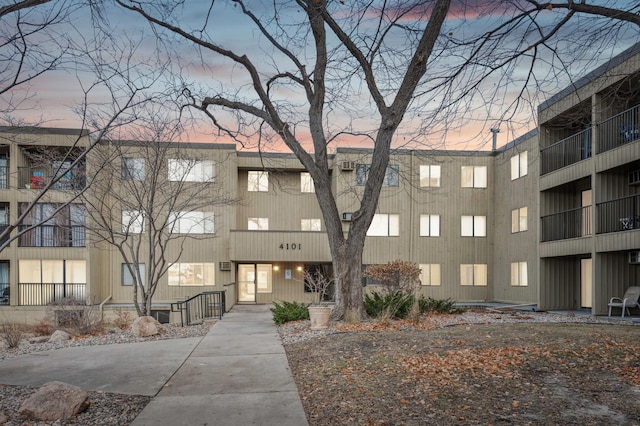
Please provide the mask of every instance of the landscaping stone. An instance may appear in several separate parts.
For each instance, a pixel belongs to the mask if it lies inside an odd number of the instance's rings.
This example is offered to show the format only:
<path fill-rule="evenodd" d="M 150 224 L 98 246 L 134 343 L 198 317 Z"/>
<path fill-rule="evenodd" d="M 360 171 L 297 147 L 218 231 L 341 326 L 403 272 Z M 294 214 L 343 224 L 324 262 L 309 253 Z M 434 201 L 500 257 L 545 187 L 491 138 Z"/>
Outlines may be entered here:
<path fill-rule="evenodd" d="M 55 421 L 73 417 L 88 407 L 88 393 L 78 387 L 61 382 L 55 381 L 44 384 L 32 395 L 23 402 L 19 410 L 19 416 L 26 420 Z"/>

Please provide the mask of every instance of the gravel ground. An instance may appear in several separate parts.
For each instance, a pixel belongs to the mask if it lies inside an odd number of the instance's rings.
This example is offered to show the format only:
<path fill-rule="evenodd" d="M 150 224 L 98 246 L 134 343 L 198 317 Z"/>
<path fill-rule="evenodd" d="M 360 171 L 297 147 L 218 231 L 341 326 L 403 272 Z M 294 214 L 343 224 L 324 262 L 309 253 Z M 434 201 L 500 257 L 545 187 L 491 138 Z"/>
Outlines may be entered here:
<path fill-rule="evenodd" d="M 23 401 L 29 397 L 37 388 L 22 386 L 12 386 L 0 384 L 0 425 L 15 426 L 27 424 L 31 426 L 60 425 L 81 425 L 85 426 L 102 425 L 124 426 L 130 424 L 149 402 L 152 398 L 147 396 L 127 395 L 102 392 L 89 392 L 89 408 L 74 418 L 53 422 L 30 422 L 26 423 L 18 417 L 18 410 Z M 9 349 L 4 346 L 4 342 L 0 341 L 0 360 L 11 358 L 30 353 L 73 347 L 141 342 L 148 341 L 205 336 L 212 324 L 213 323 L 184 327 L 173 325 L 164 325 L 164 331 L 161 335 L 144 338 L 137 337 L 127 330 L 111 329 L 104 335 L 80 337 L 65 342 L 49 343 L 35 343 L 36 339 L 28 337 L 23 339 L 18 348 Z"/>

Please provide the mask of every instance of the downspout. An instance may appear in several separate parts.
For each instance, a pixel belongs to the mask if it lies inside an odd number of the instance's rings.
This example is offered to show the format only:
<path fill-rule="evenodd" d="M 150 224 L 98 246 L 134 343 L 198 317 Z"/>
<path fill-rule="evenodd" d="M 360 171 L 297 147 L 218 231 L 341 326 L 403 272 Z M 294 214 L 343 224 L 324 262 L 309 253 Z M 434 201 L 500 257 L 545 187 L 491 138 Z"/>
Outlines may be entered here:
<path fill-rule="evenodd" d="M 109 301 L 112 297 L 112 295 L 109 295 L 107 298 L 100 303 L 99 307 L 101 322 L 103 319 L 103 307 L 105 303 Z"/>

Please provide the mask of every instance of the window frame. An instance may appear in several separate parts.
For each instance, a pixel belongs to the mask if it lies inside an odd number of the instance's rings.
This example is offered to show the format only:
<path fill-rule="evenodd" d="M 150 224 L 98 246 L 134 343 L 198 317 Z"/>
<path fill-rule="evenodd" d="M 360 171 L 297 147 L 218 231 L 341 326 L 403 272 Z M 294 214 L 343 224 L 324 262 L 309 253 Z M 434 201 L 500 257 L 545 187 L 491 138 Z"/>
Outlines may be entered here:
<path fill-rule="evenodd" d="M 528 231 L 528 206 L 524 206 L 519 208 L 513 209 L 511 212 L 511 233 L 518 233 Z"/>
<path fill-rule="evenodd" d="M 269 229 L 269 218 L 261 217 L 248 217 L 247 220 L 247 230 L 264 231 L 268 231 Z M 257 227 L 253 228 L 251 227 L 251 223 L 255 223 Z"/>
<path fill-rule="evenodd" d="M 432 188 L 441 187 L 441 178 L 442 176 L 441 165 L 420 165 L 419 170 L 419 186 L 423 188 L 432 187 Z M 433 185 L 432 183 L 435 178 L 435 182 Z M 437 178 L 433 175 L 437 174 Z M 433 173 L 436 171 L 437 169 L 437 173 Z"/>
<path fill-rule="evenodd" d="M 133 277 L 130 272 L 128 267 L 129 263 L 121 263 L 121 287 L 131 287 L 134 285 L 133 281 Z M 144 282 L 146 279 L 146 268 L 144 263 L 139 263 L 140 272 L 141 278 L 143 282 L 138 284 L 139 286 L 144 287 Z M 125 283 L 127 277 L 131 279 L 131 283 Z"/>
<path fill-rule="evenodd" d="M 249 170 L 247 173 L 247 192 L 269 192 L 269 171 L 253 170 Z"/>
<path fill-rule="evenodd" d="M 420 214 L 420 219 L 419 235 L 422 237 L 441 237 L 440 229 L 441 223 L 440 219 L 440 215 L 428 214 Z M 437 230 L 435 233 L 433 232 L 434 226 Z M 422 225 L 427 225 L 427 230 L 426 228 Z"/>
<path fill-rule="evenodd" d="M 523 151 L 511 157 L 510 161 L 511 171 L 511 181 L 518 179 L 527 175 L 528 173 L 528 151 Z"/>
<path fill-rule="evenodd" d="M 487 281 L 488 273 L 488 264 L 460 264 L 460 285 L 467 287 L 487 287 L 488 285 Z M 471 282 L 468 283 L 463 280 L 467 277 L 469 271 L 464 271 L 464 269 L 471 269 Z"/>
<path fill-rule="evenodd" d="M 321 219 L 315 218 L 302 218 L 301 221 L 301 231 L 316 232 L 318 232 L 322 231 L 322 223 Z M 307 226 L 304 226 L 306 222 Z M 306 227 L 307 229 L 304 228 Z"/>
<path fill-rule="evenodd" d="M 367 237 L 398 237 L 399 235 L 400 224 L 399 223 L 399 214 L 393 214 L 379 213 L 374 215 L 372 221 L 366 234 Z M 376 226 L 381 226 L 380 230 L 371 229 Z M 382 228 L 386 228 L 386 234 L 382 233 Z"/>
<path fill-rule="evenodd" d="M 387 166 L 383 180 L 382 187 L 399 187 L 400 175 L 400 165 L 391 165 L 391 164 Z M 371 166 L 370 164 L 356 164 L 355 175 L 356 182 L 356 186 L 365 186 L 368 179 L 368 176 Z"/>
<path fill-rule="evenodd" d="M 315 187 L 314 182 L 309 172 L 301 172 L 300 177 L 301 193 L 315 193 Z"/>
<path fill-rule="evenodd" d="M 216 278 L 215 263 L 211 262 L 174 262 L 167 270 L 167 285 L 170 287 L 212 287 L 216 285 Z M 191 267 L 193 271 L 192 273 L 193 277 L 197 277 L 197 272 L 196 267 L 199 267 L 202 274 L 201 283 L 197 283 L 193 281 L 184 282 L 181 278 L 188 267 Z M 177 277 L 177 281 L 172 278 Z M 176 275 L 176 269 L 178 270 Z"/>
<path fill-rule="evenodd" d="M 208 211 L 181 211 L 177 212 L 171 212 L 168 222 L 169 229 L 171 233 L 180 234 L 215 234 L 215 216 L 214 212 Z M 191 227 L 187 229 L 182 228 L 183 224 L 186 226 L 189 221 L 191 221 Z M 195 218 L 196 222 L 189 217 L 197 215 L 201 217 Z M 178 229 L 176 233 L 176 225 Z"/>
<path fill-rule="evenodd" d="M 526 261 L 520 261 L 518 262 L 511 262 L 511 276 L 510 285 L 513 287 L 528 287 L 528 265 Z"/>
<path fill-rule="evenodd" d="M 128 235 L 137 234 L 141 234 L 145 233 L 145 220 L 144 213 L 139 210 L 122 210 L 121 215 L 122 233 Z M 125 222 L 125 214 L 129 216 L 129 220 Z"/>
<path fill-rule="evenodd" d="M 487 166 L 461 166 L 461 188 L 472 188 L 483 189 L 488 188 L 488 170 Z M 470 177 L 471 183 L 466 183 Z"/>
<path fill-rule="evenodd" d="M 122 157 L 121 168 L 121 176 L 122 180 L 144 181 L 146 177 L 146 169 L 145 171 L 146 163 L 144 157 Z"/>
<path fill-rule="evenodd" d="M 419 264 L 420 271 L 420 278 L 421 286 L 433 287 L 437 287 L 441 286 L 441 264 L 437 263 L 431 264 Z"/>
<path fill-rule="evenodd" d="M 487 217 L 483 215 L 461 215 L 461 230 L 460 237 L 467 237 L 482 238 L 487 236 Z M 470 226 L 471 234 L 464 232 L 469 229 L 469 224 Z M 465 223 L 465 221 L 470 221 L 470 223 Z"/>

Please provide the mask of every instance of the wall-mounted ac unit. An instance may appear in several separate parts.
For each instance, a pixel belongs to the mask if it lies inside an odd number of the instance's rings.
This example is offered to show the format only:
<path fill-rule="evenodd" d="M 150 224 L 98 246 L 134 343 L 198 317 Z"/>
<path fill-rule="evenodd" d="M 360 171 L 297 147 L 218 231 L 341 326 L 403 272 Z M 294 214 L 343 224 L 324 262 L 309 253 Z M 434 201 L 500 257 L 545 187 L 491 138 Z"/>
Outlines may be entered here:
<path fill-rule="evenodd" d="M 344 171 L 353 171 L 355 167 L 355 162 L 351 161 L 343 161 L 341 164 L 341 170 Z"/>
<path fill-rule="evenodd" d="M 231 262 L 227 261 L 223 261 L 219 262 L 219 270 L 222 271 L 230 271 L 231 269 Z"/>
<path fill-rule="evenodd" d="M 629 184 L 632 185 L 640 185 L 640 168 L 639 170 L 631 171 L 629 174 Z"/>
<path fill-rule="evenodd" d="M 346 212 L 342 213 L 342 221 L 344 221 L 348 222 L 352 220 L 352 213 L 349 213 Z"/>

